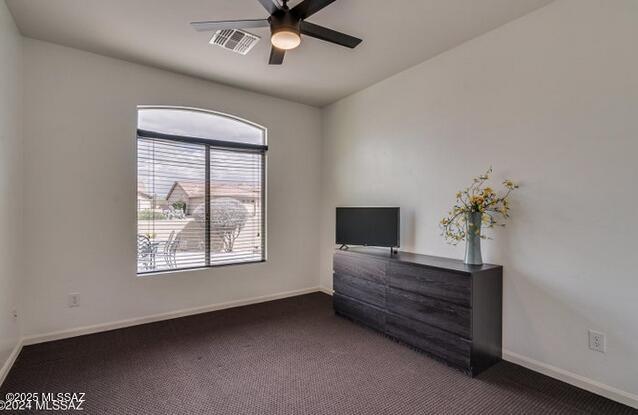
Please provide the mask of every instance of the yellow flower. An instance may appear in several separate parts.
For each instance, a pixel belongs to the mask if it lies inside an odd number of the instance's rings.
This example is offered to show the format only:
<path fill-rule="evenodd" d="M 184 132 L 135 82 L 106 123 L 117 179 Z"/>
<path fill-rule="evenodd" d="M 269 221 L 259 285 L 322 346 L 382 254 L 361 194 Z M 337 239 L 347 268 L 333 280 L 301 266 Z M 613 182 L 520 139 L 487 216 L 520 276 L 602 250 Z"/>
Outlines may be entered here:
<path fill-rule="evenodd" d="M 506 180 L 502 183 L 509 189 L 515 189 L 519 187 L 519 186 L 514 183 L 510 180 Z"/>
<path fill-rule="evenodd" d="M 483 194 L 486 198 L 487 197 L 491 195 L 494 194 L 493 190 L 489 187 L 487 187 L 483 190 Z"/>
<path fill-rule="evenodd" d="M 479 206 L 483 205 L 484 201 L 484 197 L 479 195 L 475 195 L 470 197 L 470 204 Z"/>

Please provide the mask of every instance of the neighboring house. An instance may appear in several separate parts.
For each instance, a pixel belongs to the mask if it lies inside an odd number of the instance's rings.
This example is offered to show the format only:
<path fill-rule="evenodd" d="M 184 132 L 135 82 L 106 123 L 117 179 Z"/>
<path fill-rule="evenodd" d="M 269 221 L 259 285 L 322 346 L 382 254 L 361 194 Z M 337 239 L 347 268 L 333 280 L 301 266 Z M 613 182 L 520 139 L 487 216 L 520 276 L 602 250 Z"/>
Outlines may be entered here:
<path fill-rule="evenodd" d="M 144 193 L 138 191 L 137 194 L 137 210 L 139 211 L 144 210 L 148 210 L 152 208 L 153 201 L 152 197 Z"/>
<path fill-rule="evenodd" d="M 237 199 L 245 206 L 250 216 L 255 216 L 260 208 L 259 192 L 256 188 L 248 184 L 235 182 L 216 182 L 211 185 L 211 198 L 230 197 Z M 182 202 L 186 204 L 186 215 L 191 215 L 200 206 L 204 204 L 205 196 L 205 185 L 202 183 L 183 181 L 176 181 L 168 193 L 166 199 L 170 207 L 176 202 Z"/>
<path fill-rule="evenodd" d="M 174 203 L 179 202 L 184 202 L 186 206 L 185 213 L 190 216 L 196 208 L 204 203 L 205 196 L 204 189 L 204 184 L 184 181 L 176 181 L 168 192 L 166 199 L 169 206 L 173 206 Z"/>
<path fill-rule="evenodd" d="M 153 196 L 147 193 L 144 183 L 138 181 L 137 192 L 137 210 L 139 211 L 144 210 L 148 210 L 153 208 Z"/>

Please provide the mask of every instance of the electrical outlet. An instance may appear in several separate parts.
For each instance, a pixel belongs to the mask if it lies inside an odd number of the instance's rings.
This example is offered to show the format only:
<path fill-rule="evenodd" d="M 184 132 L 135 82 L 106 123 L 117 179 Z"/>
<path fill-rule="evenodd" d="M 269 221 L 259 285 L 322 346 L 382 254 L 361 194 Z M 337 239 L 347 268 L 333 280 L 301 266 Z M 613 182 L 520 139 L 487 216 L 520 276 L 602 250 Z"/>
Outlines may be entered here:
<path fill-rule="evenodd" d="M 605 334 L 591 330 L 589 330 L 589 347 L 590 349 L 598 352 L 605 353 L 606 346 L 605 341 Z"/>
<path fill-rule="evenodd" d="M 79 307 L 80 305 L 80 293 L 70 293 L 68 296 L 68 306 L 72 308 L 73 307 Z"/>

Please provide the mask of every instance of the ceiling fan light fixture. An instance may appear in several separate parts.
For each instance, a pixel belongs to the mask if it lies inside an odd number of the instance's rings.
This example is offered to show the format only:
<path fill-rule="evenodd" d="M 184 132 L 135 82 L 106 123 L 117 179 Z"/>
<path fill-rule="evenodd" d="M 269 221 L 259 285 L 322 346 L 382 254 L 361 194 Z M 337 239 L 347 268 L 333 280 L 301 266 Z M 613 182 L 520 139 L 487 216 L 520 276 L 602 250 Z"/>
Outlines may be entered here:
<path fill-rule="evenodd" d="M 253 19 L 191 22 L 191 24 L 195 30 L 202 32 L 220 32 L 229 36 L 228 43 L 224 43 L 224 47 L 233 49 L 237 47 L 244 47 L 243 41 L 233 36 L 237 33 L 247 33 L 243 29 L 271 27 L 271 41 L 272 45 L 270 49 L 269 65 L 281 65 L 288 50 L 297 48 L 301 43 L 301 34 L 323 41 L 350 48 L 354 48 L 361 43 L 361 39 L 318 25 L 308 22 L 307 19 L 337 0 L 302 0 L 290 9 L 288 5 L 290 0 L 257 0 L 269 13 L 268 18 Z M 216 44 L 223 41 L 215 39 Z M 233 31 L 233 35 L 227 34 Z"/>
<path fill-rule="evenodd" d="M 271 42 L 273 46 L 279 49 L 286 50 L 290 50 L 295 48 L 299 46 L 301 42 L 301 37 L 298 33 L 290 29 L 282 29 L 282 30 L 272 33 Z"/>

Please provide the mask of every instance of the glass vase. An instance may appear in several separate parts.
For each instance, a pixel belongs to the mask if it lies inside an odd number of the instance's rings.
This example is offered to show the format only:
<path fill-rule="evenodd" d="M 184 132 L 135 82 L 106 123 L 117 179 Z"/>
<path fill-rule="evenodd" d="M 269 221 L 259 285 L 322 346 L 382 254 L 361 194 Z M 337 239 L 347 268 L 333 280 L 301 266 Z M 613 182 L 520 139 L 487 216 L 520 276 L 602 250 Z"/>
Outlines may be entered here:
<path fill-rule="evenodd" d="M 473 212 L 466 215 L 466 249 L 464 263 L 470 265 L 483 265 L 481 250 L 481 238 L 482 212 Z"/>

